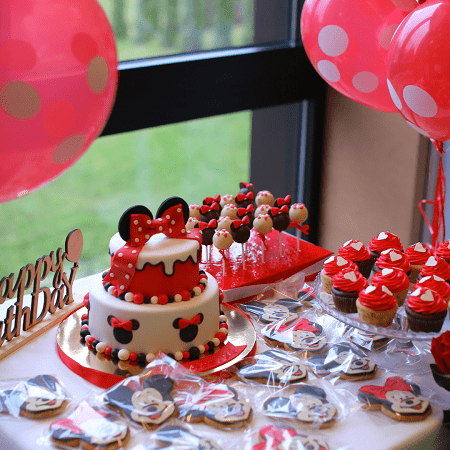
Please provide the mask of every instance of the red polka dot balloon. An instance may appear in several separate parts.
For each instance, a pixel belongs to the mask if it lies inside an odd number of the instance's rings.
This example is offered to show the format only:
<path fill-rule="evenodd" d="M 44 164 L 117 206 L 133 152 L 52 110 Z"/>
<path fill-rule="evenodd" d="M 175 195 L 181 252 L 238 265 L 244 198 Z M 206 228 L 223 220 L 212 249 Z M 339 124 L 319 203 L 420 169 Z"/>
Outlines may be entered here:
<path fill-rule="evenodd" d="M 307 54 L 312 64 L 325 81 L 334 88 L 351 99 L 374 109 L 387 112 L 398 112 L 390 96 L 386 81 L 386 56 L 390 41 L 396 29 L 408 12 L 418 5 L 415 0 L 305 0 L 301 17 L 301 31 L 303 43 Z"/>
<path fill-rule="evenodd" d="M 392 40 L 387 58 L 387 76 L 389 88 L 393 101 L 402 115 L 411 126 L 423 134 L 439 141 L 450 140 L 450 60 L 449 56 L 450 48 L 450 0 L 428 0 L 410 13 L 401 24 Z"/>
<path fill-rule="evenodd" d="M 70 167 L 87 149 L 95 138 L 99 135 L 112 109 L 117 87 L 117 52 L 113 30 L 103 10 L 96 0 L 1 0 L 0 6 L 0 115 L 0 203 L 23 196 L 55 178 Z"/>

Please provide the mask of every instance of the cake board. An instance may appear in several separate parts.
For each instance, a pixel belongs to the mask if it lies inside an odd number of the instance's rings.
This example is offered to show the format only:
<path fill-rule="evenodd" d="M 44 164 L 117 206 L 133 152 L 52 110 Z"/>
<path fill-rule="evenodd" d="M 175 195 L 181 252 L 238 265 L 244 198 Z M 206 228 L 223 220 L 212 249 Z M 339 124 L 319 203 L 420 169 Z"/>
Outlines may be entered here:
<path fill-rule="evenodd" d="M 95 354 L 80 338 L 80 331 L 81 317 L 86 311 L 85 306 L 80 306 L 77 310 L 66 316 L 59 325 L 56 336 L 57 349 L 60 359 L 70 370 L 98 387 L 109 388 L 126 378 L 130 376 L 138 375 L 146 368 L 129 361 L 113 361 L 101 354 Z M 235 364 L 247 356 L 251 355 L 256 349 L 256 335 L 255 330 L 251 322 L 245 314 L 230 305 L 223 303 L 222 308 L 228 320 L 229 330 L 228 338 L 225 344 L 221 344 L 213 354 L 203 355 L 200 359 L 193 361 L 181 361 L 182 365 L 189 370 L 200 375 L 208 375 L 222 370 Z"/>

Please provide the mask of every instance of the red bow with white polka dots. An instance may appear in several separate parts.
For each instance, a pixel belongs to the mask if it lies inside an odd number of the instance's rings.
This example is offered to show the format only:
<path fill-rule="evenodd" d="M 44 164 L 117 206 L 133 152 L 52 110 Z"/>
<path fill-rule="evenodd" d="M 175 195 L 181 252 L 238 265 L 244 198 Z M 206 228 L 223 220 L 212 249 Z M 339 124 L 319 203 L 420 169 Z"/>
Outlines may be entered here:
<path fill-rule="evenodd" d="M 165 211 L 162 217 L 153 220 L 148 216 L 144 214 L 132 214 L 130 222 L 130 240 L 127 242 L 134 247 L 141 246 L 151 238 L 155 234 L 162 233 L 169 237 L 176 237 L 185 235 L 186 231 L 183 212 L 181 205 L 175 205 Z"/>

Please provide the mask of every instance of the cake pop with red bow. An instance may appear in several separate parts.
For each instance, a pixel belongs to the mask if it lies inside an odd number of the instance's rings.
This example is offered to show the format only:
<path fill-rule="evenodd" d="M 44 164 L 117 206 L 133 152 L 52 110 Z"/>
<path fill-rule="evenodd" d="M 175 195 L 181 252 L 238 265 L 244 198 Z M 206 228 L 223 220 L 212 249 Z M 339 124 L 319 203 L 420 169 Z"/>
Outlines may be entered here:
<path fill-rule="evenodd" d="M 246 215 L 242 220 L 237 219 L 232 222 L 230 226 L 230 231 L 234 241 L 241 244 L 242 248 L 243 267 L 245 270 L 245 258 L 246 254 L 244 245 L 248 240 L 251 234 L 251 230 L 249 224 L 249 220 Z"/>
<path fill-rule="evenodd" d="M 296 203 L 290 206 L 289 212 L 289 216 L 292 222 L 290 223 L 289 227 L 295 227 L 297 230 L 297 250 L 300 250 L 300 231 L 307 235 L 309 234 L 308 229 L 309 231 L 309 225 L 301 225 L 306 221 L 308 217 L 308 211 L 306 207 L 303 203 Z"/>

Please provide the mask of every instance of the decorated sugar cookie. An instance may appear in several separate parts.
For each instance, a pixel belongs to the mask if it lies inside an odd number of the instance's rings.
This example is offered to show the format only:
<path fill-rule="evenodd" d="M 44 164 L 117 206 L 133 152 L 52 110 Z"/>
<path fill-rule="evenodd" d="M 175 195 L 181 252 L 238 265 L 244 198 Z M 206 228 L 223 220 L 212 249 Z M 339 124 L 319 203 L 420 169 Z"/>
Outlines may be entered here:
<path fill-rule="evenodd" d="M 311 450 L 329 450 L 329 446 L 325 440 L 319 436 L 307 434 L 303 432 L 298 432 L 292 428 L 284 427 L 277 427 L 272 425 L 268 425 L 260 429 L 258 433 L 259 443 L 253 445 L 252 450 L 300 450 L 304 449 Z"/>
<path fill-rule="evenodd" d="M 261 302 L 254 301 L 241 304 L 241 307 L 245 312 L 256 316 L 259 322 L 266 324 L 279 321 L 286 324 L 292 322 L 298 318 L 297 312 L 302 308 L 302 304 L 298 301 L 287 298 L 276 300 L 275 302 L 266 304 Z"/>
<path fill-rule="evenodd" d="M 309 353 L 319 353 L 326 349 L 328 344 L 321 325 L 304 318 L 302 318 L 289 325 L 284 325 L 272 324 L 265 327 L 262 332 L 265 340 L 269 343 L 281 346 L 290 351 L 297 351 Z"/>
<path fill-rule="evenodd" d="M 251 419 L 252 413 L 252 407 L 244 400 L 239 399 L 237 392 L 232 388 L 224 384 L 212 384 L 204 387 L 190 399 L 182 404 L 179 404 L 181 414 L 185 417 L 187 422 L 204 422 L 209 425 L 218 428 L 235 428 L 243 426 Z"/>
<path fill-rule="evenodd" d="M 54 422 L 50 426 L 50 437 L 51 441 L 60 446 L 77 447 L 89 450 L 97 449 L 108 450 L 114 450 L 123 447 L 129 438 L 129 428 L 125 423 L 114 415 L 98 408 L 95 408 L 83 402 L 67 417 Z"/>
<path fill-rule="evenodd" d="M 297 419 L 302 425 L 315 425 L 321 428 L 330 426 L 334 423 L 337 416 L 337 408 L 326 399 L 326 394 L 324 390 L 318 387 L 307 385 L 305 384 L 298 387 L 295 392 L 287 397 L 281 396 L 274 396 L 265 401 L 263 407 L 268 414 L 283 417 L 288 417 Z"/>
<path fill-rule="evenodd" d="M 114 386 L 104 394 L 104 402 L 109 406 L 123 412 L 130 419 L 146 428 L 153 428 L 159 426 L 174 416 L 177 410 L 176 405 L 170 394 L 174 385 L 174 381 L 167 376 L 160 374 L 156 374 L 145 378 L 142 383 L 142 388 L 137 382 L 127 385 L 126 382 Z"/>
<path fill-rule="evenodd" d="M 215 440 L 211 438 L 199 436 L 191 432 L 187 427 L 179 425 L 168 425 L 158 430 L 156 438 L 159 444 L 164 447 L 169 447 L 174 449 L 197 450 L 221 450 L 221 448 Z"/>
<path fill-rule="evenodd" d="M 357 329 L 355 328 L 351 333 L 349 338 L 351 342 L 369 350 L 373 348 L 377 348 L 382 346 L 388 343 L 391 338 L 384 336 L 375 334 L 371 332 Z"/>
<path fill-rule="evenodd" d="M 396 420 L 403 421 L 419 421 L 423 420 L 431 413 L 432 409 L 429 401 L 420 396 L 420 387 L 397 376 L 386 379 L 384 385 L 366 385 L 361 387 L 358 392 L 358 398 L 364 403 L 364 407 L 371 409 L 380 409 L 382 413 Z"/>
<path fill-rule="evenodd" d="M 14 388 L 0 392 L 0 412 L 9 414 L 17 417 L 18 415 L 30 418 L 39 419 L 55 416 L 63 412 L 69 403 L 69 399 L 57 379 L 50 375 L 39 375 L 26 381 L 19 382 Z"/>
<path fill-rule="evenodd" d="M 295 358 L 292 358 L 278 350 L 269 350 L 257 355 L 253 358 L 254 362 L 246 363 L 243 367 L 239 369 L 239 374 L 249 380 L 255 381 L 266 384 L 276 384 L 274 385 L 294 383 L 300 381 L 305 381 L 307 378 L 307 370 L 306 366 Z"/>
<path fill-rule="evenodd" d="M 377 369 L 377 365 L 373 360 L 354 348 L 348 343 L 339 343 L 330 347 L 326 353 L 315 355 L 308 359 L 308 365 L 319 374 L 333 373 L 343 379 L 356 380 L 369 379 L 375 376 Z"/>

